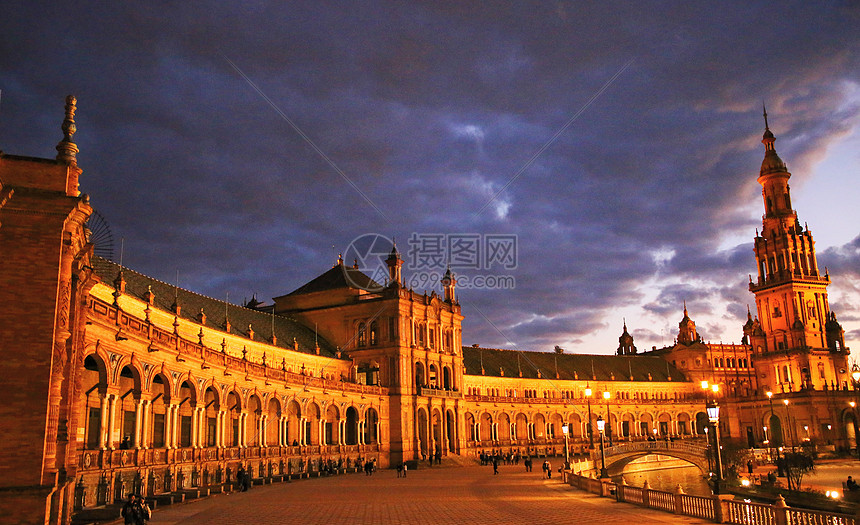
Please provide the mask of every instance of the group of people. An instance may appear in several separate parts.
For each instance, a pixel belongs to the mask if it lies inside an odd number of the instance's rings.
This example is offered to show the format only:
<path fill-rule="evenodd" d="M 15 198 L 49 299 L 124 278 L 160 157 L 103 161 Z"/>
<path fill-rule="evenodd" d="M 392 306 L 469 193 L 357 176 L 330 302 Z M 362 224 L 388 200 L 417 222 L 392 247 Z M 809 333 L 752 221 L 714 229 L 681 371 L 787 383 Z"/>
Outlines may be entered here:
<path fill-rule="evenodd" d="M 519 452 L 515 453 L 508 453 L 506 454 L 495 450 L 488 453 L 482 451 L 479 456 L 481 465 L 495 464 L 518 465 L 521 458 Z"/>
<path fill-rule="evenodd" d="M 151 510 L 147 502 L 139 495 L 128 493 L 128 499 L 122 508 L 121 515 L 124 519 L 125 525 L 144 525 L 151 517 Z"/>
<path fill-rule="evenodd" d="M 405 478 L 407 473 L 408 467 L 406 463 L 405 462 L 401 462 L 397 464 L 396 469 L 397 473 L 397 477 L 400 478 L 402 477 Z"/>
<path fill-rule="evenodd" d="M 250 466 L 248 470 L 245 469 L 244 465 L 240 465 L 236 477 L 236 481 L 240 488 L 243 493 L 249 490 L 252 484 Z"/>
<path fill-rule="evenodd" d="M 368 459 L 364 464 L 363 468 L 366 476 L 371 476 L 375 472 L 376 468 L 376 458 L 372 459 Z"/>

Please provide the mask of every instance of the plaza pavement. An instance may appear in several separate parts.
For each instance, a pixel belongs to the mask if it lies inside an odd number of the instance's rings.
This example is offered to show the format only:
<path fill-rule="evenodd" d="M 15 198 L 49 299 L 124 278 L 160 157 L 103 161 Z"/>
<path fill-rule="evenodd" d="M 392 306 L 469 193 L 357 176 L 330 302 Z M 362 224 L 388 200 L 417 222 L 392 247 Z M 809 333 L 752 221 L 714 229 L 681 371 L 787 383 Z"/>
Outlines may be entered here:
<path fill-rule="evenodd" d="M 581 492 L 561 483 L 560 479 L 543 480 L 539 471 L 525 473 L 523 466 L 499 466 L 500 474 L 493 476 L 492 467 L 428 468 L 408 472 L 408 478 L 398 478 L 393 470 L 382 470 L 369 477 L 361 473 L 255 487 L 248 492 L 222 495 L 156 510 L 149 525 L 223 524 L 286 525 L 290 524 L 433 525 L 437 524 L 510 525 L 523 523 L 572 524 L 594 523 L 605 524 L 630 524 L 709 523 L 705 521 L 646 509 Z"/>

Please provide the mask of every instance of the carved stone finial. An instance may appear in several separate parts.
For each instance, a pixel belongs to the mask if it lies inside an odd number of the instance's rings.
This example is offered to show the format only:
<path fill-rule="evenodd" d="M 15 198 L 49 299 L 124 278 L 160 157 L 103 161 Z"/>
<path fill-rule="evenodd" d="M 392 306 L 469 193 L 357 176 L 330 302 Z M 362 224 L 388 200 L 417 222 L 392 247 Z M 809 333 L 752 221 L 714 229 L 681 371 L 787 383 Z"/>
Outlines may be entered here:
<path fill-rule="evenodd" d="M 66 98 L 65 113 L 65 117 L 61 128 L 64 134 L 64 138 L 59 142 L 56 148 L 58 152 L 56 159 L 70 166 L 76 166 L 76 155 L 79 151 L 77 146 L 73 142 L 73 137 L 76 132 L 76 125 L 74 119 L 76 108 L 76 97 L 69 94 Z"/>

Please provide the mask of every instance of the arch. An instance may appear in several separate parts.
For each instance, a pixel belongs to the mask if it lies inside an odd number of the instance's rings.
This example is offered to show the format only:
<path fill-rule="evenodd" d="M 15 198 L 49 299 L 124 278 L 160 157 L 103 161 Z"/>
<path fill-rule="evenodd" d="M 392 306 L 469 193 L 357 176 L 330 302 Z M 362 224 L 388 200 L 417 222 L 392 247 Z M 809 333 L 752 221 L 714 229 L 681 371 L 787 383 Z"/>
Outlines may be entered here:
<path fill-rule="evenodd" d="M 568 429 L 570 439 L 582 439 L 583 435 L 582 429 L 583 431 L 582 419 L 579 414 L 574 412 L 569 416 L 567 421 L 569 430 Z"/>
<path fill-rule="evenodd" d="M 475 419 L 474 415 L 470 413 L 466 413 L 464 419 L 467 431 L 468 441 L 477 441 L 476 428 Z"/>
<path fill-rule="evenodd" d="M 452 390 L 453 388 L 452 375 L 450 367 L 446 366 L 443 369 L 443 382 L 442 386 L 444 390 Z"/>
<path fill-rule="evenodd" d="M 624 412 L 621 416 L 620 438 L 629 439 L 636 433 L 635 425 L 636 427 L 636 418 L 632 413 L 628 412 Z"/>
<path fill-rule="evenodd" d="M 266 403 L 265 446 L 279 446 L 280 430 L 280 422 L 282 413 L 280 401 L 273 395 Z"/>
<path fill-rule="evenodd" d="M 167 374 L 159 372 L 152 377 L 149 390 L 151 398 L 150 404 L 151 410 L 150 446 L 154 448 L 160 448 L 166 446 L 166 436 L 167 432 L 166 425 L 168 405 L 171 403 L 171 395 L 172 389 Z"/>
<path fill-rule="evenodd" d="M 428 367 L 427 382 L 428 386 L 435 389 L 439 387 L 439 374 L 437 366 L 431 362 Z"/>
<path fill-rule="evenodd" d="M 378 413 L 375 408 L 369 407 L 365 414 L 365 444 L 378 444 L 378 428 L 379 418 Z"/>
<path fill-rule="evenodd" d="M 442 451 L 442 418 L 439 408 L 434 408 L 431 413 L 431 418 L 432 446 L 433 444 L 432 452 L 437 455 L 441 455 Z"/>
<path fill-rule="evenodd" d="M 417 449 L 418 453 L 425 459 L 428 452 L 428 417 L 426 412 L 423 407 L 418 409 L 416 420 L 417 430 L 416 428 Z"/>
<path fill-rule="evenodd" d="M 197 391 L 195 386 L 191 380 L 187 379 L 178 384 L 178 393 L 179 407 L 177 411 L 178 415 L 178 419 L 179 439 L 178 443 L 180 447 L 188 447 L 192 446 L 193 420 L 194 410 L 197 405 Z"/>
<path fill-rule="evenodd" d="M 457 430 L 456 419 L 453 411 L 449 409 L 446 412 L 446 423 L 448 450 L 449 453 L 456 453 L 457 435 Z"/>
<path fill-rule="evenodd" d="M 415 362 L 415 384 L 416 388 L 420 388 L 426 386 L 426 382 L 423 363 L 419 362 Z"/>
<path fill-rule="evenodd" d="M 94 352 L 85 357 L 83 369 L 81 373 L 81 391 L 84 398 L 85 410 L 84 414 L 85 422 L 85 448 L 90 449 L 97 449 L 104 443 L 105 433 L 102 428 L 102 413 L 104 406 L 108 383 L 107 367 L 101 356 Z"/>
<path fill-rule="evenodd" d="M 259 431 L 261 420 L 263 414 L 261 398 L 256 394 L 252 394 L 248 397 L 247 410 L 247 414 L 245 421 L 245 444 L 248 446 L 257 446 L 261 445 L 259 438 Z"/>
<path fill-rule="evenodd" d="M 287 418 L 285 442 L 293 446 L 299 445 L 299 440 L 301 436 L 300 424 L 300 420 L 302 416 L 302 411 L 300 405 L 295 399 L 291 399 L 287 404 L 286 411 Z"/>
<path fill-rule="evenodd" d="M 507 441 L 511 440 L 511 423 L 510 418 L 507 413 L 502 412 L 497 418 L 497 427 L 498 439 L 502 441 Z"/>
<path fill-rule="evenodd" d="M 545 416 L 541 413 L 537 413 L 534 417 L 534 439 L 538 440 L 542 440 L 546 439 L 546 420 Z"/>
<path fill-rule="evenodd" d="M 659 414 L 657 419 L 657 423 L 658 435 L 664 437 L 668 436 L 672 433 L 671 430 L 671 417 L 668 413 L 664 411 Z"/>
<path fill-rule="evenodd" d="M 335 404 L 330 404 L 326 410 L 324 424 L 324 443 L 328 445 L 335 445 L 339 443 L 341 437 L 339 433 L 340 413 Z"/>
<path fill-rule="evenodd" d="M 309 402 L 306 407 L 305 412 L 305 444 L 312 445 L 320 445 L 320 434 L 319 436 L 321 414 L 320 407 L 314 402 Z"/>
<path fill-rule="evenodd" d="M 243 407 L 241 396 L 236 392 L 231 390 L 227 393 L 225 406 L 228 412 L 228 433 L 225 440 L 227 446 L 236 447 L 240 445 L 240 418 Z"/>
<path fill-rule="evenodd" d="M 774 447 L 783 447 L 785 444 L 785 438 L 783 431 L 781 420 L 775 413 L 771 413 L 768 420 L 768 428 L 770 436 L 771 444 Z"/>
<path fill-rule="evenodd" d="M 644 438 L 648 438 L 652 436 L 652 429 L 655 428 L 653 416 L 649 413 L 641 413 L 639 420 L 639 424 L 638 435 Z"/>
<path fill-rule="evenodd" d="M 485 412 L 481 414 L 479 425 L 479 431 L 480 429 L 479 441 L 492 441 L 493 439 L 492 431 L 493 427 L 493 418 L 489 413 Z"/>
<path fill-rule="evenodd" d="M 556 412 L 551 415 L 549 419 L 548 432 L 548 437 L 551 438 L 563 437 L 561 428 L 564 420 L 560 414 Z"/>
<path fill-rule="evenodd" d="M 217 422 L 218 412 L 221 406 L 219 392 L 212 384 L 204 390 L 203 397 L 205 416 L 205 433 L 202 437 L 202 442 L 204 446 L 211 447 L 216 446 L 217 434 Z"/>
<path fill-rule="evenodd" d="M 521 412 L 516 415 L 514 429 L 515 427 L 515 438 L 519 440 L 524 440 L 529 438 L 529 434 L 528 429 L 529 424 L 528 417 L 523 413 Z"/>
<path fill-rule="evenodd" d="M 681 412 L 677 418 L 678 429 L 677 430 L 678 434 L 682 436 L 686 436 L 690 435 L 691 431 L 690 422 L 690 418 L 689 414 L 685 412 Z"/>

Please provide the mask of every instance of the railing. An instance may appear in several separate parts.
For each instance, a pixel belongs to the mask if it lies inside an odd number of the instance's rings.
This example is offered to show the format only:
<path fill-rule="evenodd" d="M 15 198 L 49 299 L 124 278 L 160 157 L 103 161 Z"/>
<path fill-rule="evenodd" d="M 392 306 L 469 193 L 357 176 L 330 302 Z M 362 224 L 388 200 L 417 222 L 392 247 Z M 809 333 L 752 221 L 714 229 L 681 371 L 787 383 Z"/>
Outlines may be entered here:
<path fill-rule="evenodd" d="M 622 444 L 604 448 L 604 453 L 606 457 L 610 456 L 635 452 L 668 450 L 686 453 L 692 455 L 705 457 L 706 445 L 695 442 L 675 441 L 641 441 Z M 595 450 L 594 454 L 599 454 L 599 451 Z"/>
<path fill-rule="evenodd" d="M 455 390 L 450 390 L 427 387 L 418 387 L 416 390 L 416 394 L 420 396 L 437 397 L 441 397 L 459 399 L 463 397 L 461 391 Z"/>
<path fill-rule="evenodd" d="M 732 495 L 706 496 L 697 496 L 685 494 L 680 488 L 675 492 L 653 490 L 646 485 L 642 487 L 634 487 L 623 484 L 619 485 L 608 480 L 591 478 L 565 471 L 565 477 L 571 486 L 604 497 L 614 496 L 619 501 L 676 514 L 708 520 L 718 523 L 729 523 L 741 525 L 860 525 L 860 521 L 854 516 L 829 512 L 810 510 L 788 507 L 781 497 L 772 505 L 730 499 Z"/>

